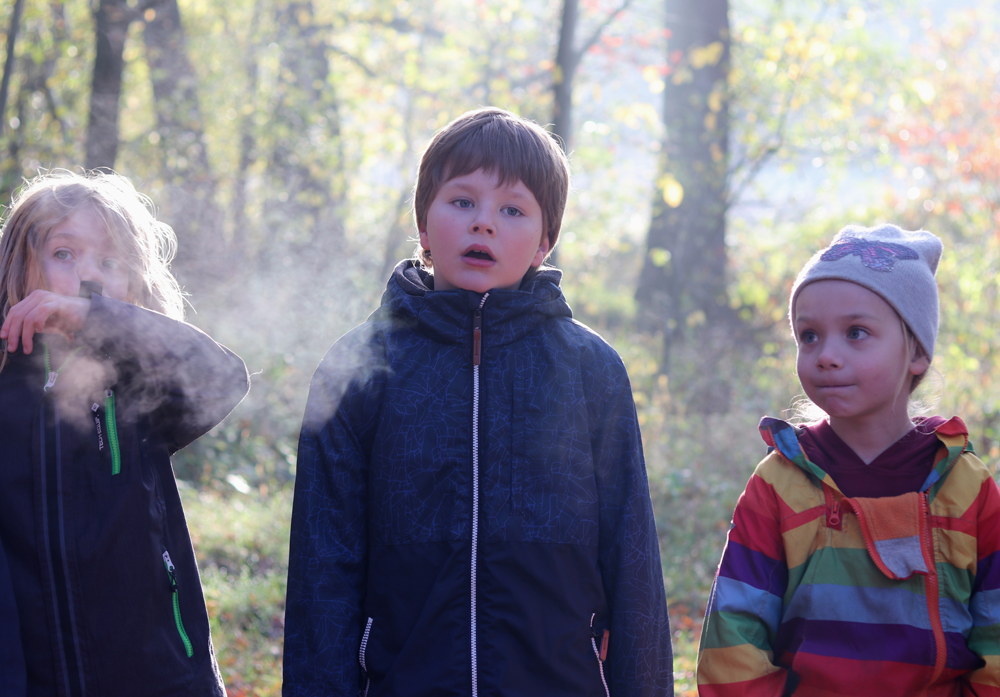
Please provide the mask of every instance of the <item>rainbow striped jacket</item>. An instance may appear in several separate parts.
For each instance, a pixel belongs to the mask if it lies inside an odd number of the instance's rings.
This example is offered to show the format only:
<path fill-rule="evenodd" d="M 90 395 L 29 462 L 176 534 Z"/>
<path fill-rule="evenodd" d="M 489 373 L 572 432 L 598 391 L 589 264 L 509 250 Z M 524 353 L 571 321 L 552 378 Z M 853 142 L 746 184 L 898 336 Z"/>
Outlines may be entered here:
<path fill-rule="evenodd" d="M 759 427 L 772 452 L 758 465 L 738 503 L 707 611 L 698 660 L 698 684 L 701 697 L 782 697 L 953 695 L 1000 696 L 1000 491 L 984 464 L 971 452 L 964 423 L 956 416 L 935 431 L 942 444 L 937 463 L 919 492 L 884 498 L 845 498 L 829 475 L 805 457 L 792 426 L 766 417 Z"/>

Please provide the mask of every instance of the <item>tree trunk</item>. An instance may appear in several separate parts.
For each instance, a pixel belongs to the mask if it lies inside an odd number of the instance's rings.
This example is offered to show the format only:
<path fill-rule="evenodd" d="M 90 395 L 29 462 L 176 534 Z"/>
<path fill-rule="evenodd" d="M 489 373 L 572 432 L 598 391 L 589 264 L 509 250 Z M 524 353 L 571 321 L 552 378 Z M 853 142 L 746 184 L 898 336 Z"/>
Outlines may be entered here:
<path fill-rule="evenodd" d="M 96 48 L 89 113 L 85 165 L 87 169 L 105 168 L 114 169 L 119 140 L 118 125 L 119 103 L 124 65 L 123 50 L 129 26 L 134 17 L 125 0 L 102 0 L 94 14 L 96 33 Z"/>
<path fill-rule="evenodd" d="M 249 183 L 249 172 L 257 158 L 257 141 L 254 124 L 256 113 L 256 108 L 249 108 L 239 115 L 240 123 L 240 158 L 233 185 L 234 189 L 230 210 L 233 227 L 232 243 L 234 255 L 241 263 L 248 258 L 250 238 L 249 221 L 247 213 L 247 190 Z M 254 5 L 247 44 L 251 49 L 244 58 L 244 71 L 247 83 L 246 88 L 247 104 L 255 107 L 259 76 L 258 59 L 257 53 L 260 48 L 257 33 L 260 17 L 263 10 L 262 0 L 257 0 Z"/>
<path fill-rule="evenodd" d="M 644 263 L 636 294 L 646 320 L 663 333 L 662 372 L 671 374 L 674 361 L 685 346 L 695 349 L 696 362 L 681 380 L 689 382 L 687 400 L 698 412 L 724 412 L 728 406 L 728 392 L 717 366 L 727 347 L 726 328 L 732 319 L 727 296 L 726 207 L 729 127 L 727 82 L 730 63 L 728 0 L 666 0 L 669 61 L 673 69 L 664 92 L 664 123 L 666 132 Z"/>
<path fill-rule="evenodd" d="M 565 152 L 569 155 L 572 130 L 572 110 L 573 84 L 575 73 L 580 57 L 575 45 L 575 37 L 578 20 L 578 0 L 564 0 L 562 11 L 558 46 L 555 62 L 553 85 L 553 123 L 552 132 L 559 140 Z M 553 250 L 549 257 L 549 263 L 555 265 L 557 261 L 557 250 Z"/>
<path fill-rule="evenodd" d="M 329 79 L 327 31 L 315 23 L 312 3 L 306 0 L 293 0 L 277 10 L 276 22 L 282 54 L 280 77 L 276 92 L 272 134 L 273 144 L 268 172 L 270 180 L 269 193 L 272 197 L 265 206 L 265 225 L 286 233 L 274 242 L 292 257 L 262 259 L 267 263 L 286 258 L 295 263 L 322 269 L 342 253 L 343 234 L 340 210 L 343 200 L 344 188 L 338 100 Z"/>
<path fill-rule="evenodd" d="M 6 39 L 6 58 L 3 71 L 2 82 L 0 82 L 0 137 L 6 124 L 6 107 L 10 82 L 15 60 L 15 45 L 20 26 L 20 21 L 23 8 L 24 0 L 16 0 Z"/>
<path fill-rule="evenodd" d="M 552 133 L 559 138 L 565 151 L 569 152 L 572 129 L 572 104 L 573 82 L 579 58 L 575 45 L 575 36 L 578 19 L 578 0 L 564 0 L 561 20 L 559 41 L 555 63 L 556 67 L 553 83 L 553 94 L 554 100 Z"/>
<path fill-rule="evenodd" d="M 166 218 L 177 233 L 179 245 L 175 268 L 184 285 L 190 289 L 211 284 L 233 269 L 224 263 L 225 247 L 222 228 L 222 213 L 213 201 L 217 185 L 209 164 L 197 91 L 197 77 L 188 57 L 186 41 L 177 0 L 162 0 L 145 10 L 144 40 L 154 98 L 160 147 L 167 186 Z"/>

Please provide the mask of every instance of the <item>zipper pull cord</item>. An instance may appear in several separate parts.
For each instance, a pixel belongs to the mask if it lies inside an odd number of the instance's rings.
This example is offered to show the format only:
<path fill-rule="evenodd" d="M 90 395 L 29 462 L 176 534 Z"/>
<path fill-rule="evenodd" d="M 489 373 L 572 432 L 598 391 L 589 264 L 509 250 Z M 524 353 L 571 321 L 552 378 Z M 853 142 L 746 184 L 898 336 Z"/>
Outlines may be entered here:
<path fill-rule="evenodd" d="M 474 314 L 473 323 L 473 365 L 476 366 L 480 365 L 481 357 L 482 316 L 482 310 L 490 292 L 486 292 L 483 296 Z"/>
<path fill-rule="evenodd" d="M 117 424 L 114 392 L 110 389 L 105 391 L 105 417 L 110 450 L 112 459 L 112 475 L 118 475 L 121 471 L 121 460 Z"/>
<path fill-rule="evenodd" d="M 78 347 L 69 354 L 57 370 L 52 371 L 50 361 L 50 353 L 47 343 L 43 343 L 44 357 L 44 364 L 47 380 L 43 388 L 44 392 L 48 392 L 55 384 L 59 374 L 83 347 Z"/>

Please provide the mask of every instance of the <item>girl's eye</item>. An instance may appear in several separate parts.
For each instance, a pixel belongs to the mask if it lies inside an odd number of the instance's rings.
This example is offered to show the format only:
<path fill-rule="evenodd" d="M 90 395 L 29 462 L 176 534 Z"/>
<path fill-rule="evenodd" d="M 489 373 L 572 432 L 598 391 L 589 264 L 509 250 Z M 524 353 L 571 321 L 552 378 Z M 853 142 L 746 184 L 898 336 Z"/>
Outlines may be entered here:
<path fill-rule="evenodd" d="M 813 343 L 818 340 L 817 334 L 812 330 L 806 330 L 801 332 L 799 336 L 799 344 L 809 344 Z"/>
<path fill-rule="evenodd" d="M 473 206 L 472 202 L 467 199 L 457 199 L 452 202 L 455 206 L 463 209 L 467 209 Z"/>
<path fill-rule="evenodd" d="M 851 327 L 847 333 L 847 337 L 852 340 L 858 340 L 863 338 L 867 336 L 868 332 L 864 329 L 860 327 Z"/>
<path fill-rule="evenodd" d="M 509 206 L 503 209 L 504 213 L 512 217 L 515 217 L 523 215 L 521 211 L 515 207 Z"/>
<path fill-rule="evenodd" d="M 69 251 L 64 249 L 58 249 L 53 255 L 56 259 L 61 260 L 65 260 L 70 259 L 71 255 Z"/>
<path fill-rule="evenodd" d="M 112 258 L 108 258 L 103 261 L 103 266 L 111 270 L 118 270 L 123 266 L 119 260 Z"/>

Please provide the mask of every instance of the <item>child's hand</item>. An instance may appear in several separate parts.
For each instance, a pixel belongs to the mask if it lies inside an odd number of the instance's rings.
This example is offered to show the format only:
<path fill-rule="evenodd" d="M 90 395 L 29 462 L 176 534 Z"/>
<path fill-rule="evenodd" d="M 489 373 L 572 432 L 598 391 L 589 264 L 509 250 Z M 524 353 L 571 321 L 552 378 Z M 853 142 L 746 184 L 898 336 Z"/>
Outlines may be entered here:
<path fill-rule="evenodd" d="M 75 332 L 82 329 L 90 309 L 91 301 L 83 298 L 60 295 L 46 290 L 35 290 L 9 310 L 0 332 L 0 339 L 6 339 L 8 352 L 16 351 L 19 341 L 23 346 L 23 353 L 30 354 L 33 348 L 33 336 L 37 333 L 52 333 L 62 335 L 72 342 Z"/>

